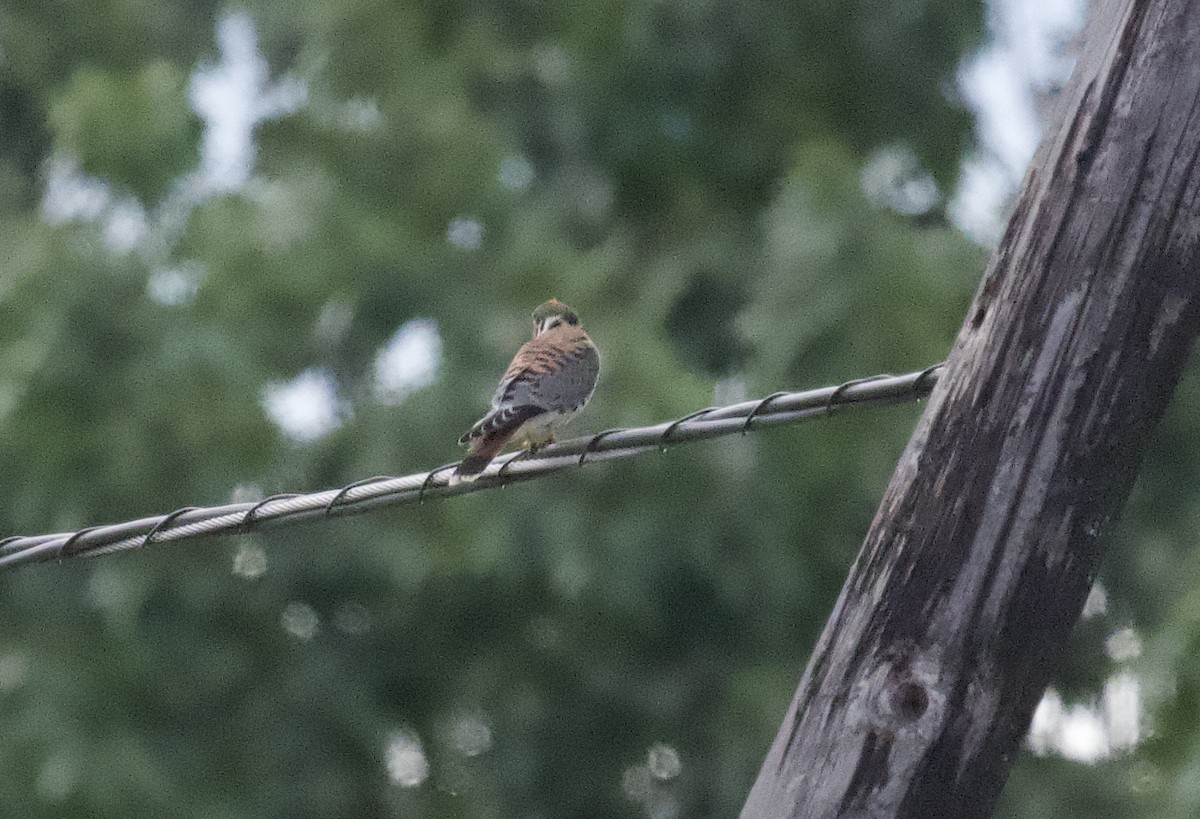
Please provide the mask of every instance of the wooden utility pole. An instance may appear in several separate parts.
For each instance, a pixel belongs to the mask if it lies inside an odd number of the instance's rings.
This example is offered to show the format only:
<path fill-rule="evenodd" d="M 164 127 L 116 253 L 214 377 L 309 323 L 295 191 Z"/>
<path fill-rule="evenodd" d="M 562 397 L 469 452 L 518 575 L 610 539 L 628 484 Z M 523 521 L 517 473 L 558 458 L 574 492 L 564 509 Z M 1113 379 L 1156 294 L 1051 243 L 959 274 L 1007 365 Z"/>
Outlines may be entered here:
<path fill-rule="evenodd" d="M 984 817 L 991 813 L 1044 686 L 1093 582 L 1101 552 L 1101 533 L 1123 506 L 1152 431 L 1170 399 L 1200 324 L 1200 3 L 1184 0 L 1108 0 L 1093 11 L 1074 78 L 1061 103 L 1061 121 L 1049 131 L 952 351 L 947 367 L 899 464 L 860 552 L 742 812 L 743 819 L 849 817 Z"/>

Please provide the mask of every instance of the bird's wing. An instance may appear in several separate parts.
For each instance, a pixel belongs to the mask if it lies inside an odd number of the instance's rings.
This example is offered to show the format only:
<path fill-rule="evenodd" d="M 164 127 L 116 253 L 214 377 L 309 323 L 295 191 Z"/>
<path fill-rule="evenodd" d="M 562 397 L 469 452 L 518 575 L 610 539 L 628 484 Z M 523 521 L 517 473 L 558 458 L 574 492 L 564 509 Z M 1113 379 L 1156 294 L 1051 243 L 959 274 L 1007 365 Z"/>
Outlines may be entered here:
<path fill-rule="evenodd" d="M 526 421 L 543 413 L 541 409 L 526 405 L 516 410 L 502 410 L 491 413 L 483 420 L 488 423 L 477 426 L 459 441 L 470 443 L 469 453 L 457 467 L 451 479 L 451 486 L 463 481 L 473 481 L 504 447 L 516 432 Z"/>
<path fill-rule="evenodd" d="M 548 409 L 554 408 L 575 409 L 587 401 L 593 391 L 599 371 L 599 358 L 597 350 L 585 332 L 577 326 L 562 325 L 540 335 L 522 345 L 507 369 L 493 397 L 493 408 L 530 404 Z"/>
<path fill-rule="evenodd" d="M 492 409 L 474 424 L 471 430 L 459 438 L 459 443 L 466 444 L 489 435 L 492 430 L 507 426 L 511 419 L 519 415 L 524 421 L 549 410 L 573 411 L 586 403 L 594 389 L 599 370 L 599 357 L 595 347 L 584 331 L 577 327 L 563 326 L 539 335 L 521 346 L 504 374 L 492 399 Z"/>
<path fill-rule="evenodd" d="M 511 436 L 521 424 L 547 411 L 545 409 L 529 404 L 517 406 L 506 406 L 492 410 L 474 424 L 472 428 L 458 439 L 460 444 L 471 444 L 473 450 L 480 440 L 506 433 L 506 438 Z"/>

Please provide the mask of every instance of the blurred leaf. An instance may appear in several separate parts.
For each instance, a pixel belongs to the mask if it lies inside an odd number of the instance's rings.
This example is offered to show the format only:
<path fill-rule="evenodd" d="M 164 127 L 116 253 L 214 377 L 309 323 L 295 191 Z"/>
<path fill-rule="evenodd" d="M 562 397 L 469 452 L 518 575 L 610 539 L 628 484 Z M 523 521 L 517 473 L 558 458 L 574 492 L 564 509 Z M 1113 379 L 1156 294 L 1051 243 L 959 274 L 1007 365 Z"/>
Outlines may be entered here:
<path fill-rule="evenodd" d="M 76 158 L 86 173 L 107 178 L 133 192 L 144 202 L 156 203 L 179 174 L 195 165 L 198 154 L 199 123 L 187 104 L 187 73 L 160 59 L 132 72 L 119 73 L 93 68 L 81 68 L 55 97 L 48 113 L 55 148 Z"/>

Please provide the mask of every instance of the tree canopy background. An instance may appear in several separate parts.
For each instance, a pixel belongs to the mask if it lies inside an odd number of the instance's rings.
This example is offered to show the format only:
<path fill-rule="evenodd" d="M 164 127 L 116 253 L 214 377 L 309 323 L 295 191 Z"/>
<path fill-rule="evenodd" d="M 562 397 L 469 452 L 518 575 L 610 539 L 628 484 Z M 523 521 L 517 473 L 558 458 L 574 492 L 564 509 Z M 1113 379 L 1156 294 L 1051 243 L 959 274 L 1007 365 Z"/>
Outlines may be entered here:
<path fill-rule="evenodd" d="M 947 2 L 517 2 L 332 0 L 305 4 L 53 0 L 0 7 L 0 535 L 34 534 L 428 468 L 458 456 L 453 440 L 479 415 L 538 303 L 554 295 L 576 307 L 603 352 L 602 384 L 576 431 L 657 422 L 722 400 L 923 368 L 946 355 L 987 255 L 945 220 L 946 203 L 973 144 L 972 118 L 955 90 L 956 69 L 984 38 L 981 6 Z M 694 446 L 443 503 L 116 558 L 50 564 L 0 575 L 0 812 L 5 816 L 383 817 L 734 816 L 741 805 L 920 407 L 900 407 Z M 1111 548 L 1099 590 L 1055 685 L 1061 726 L 1095 730 L 1092 765 L 1062 758 L 1063 734 L 1036 733 L 1006 792 L 1001 816 L 1193 816 L 1200 812 L 1200 603 L 1193 524 L 1200 516 L 1200 382 L 1185 382 Z M 1110 723 L 1120 713 L 1134 719 L 1135 738 Z"/>

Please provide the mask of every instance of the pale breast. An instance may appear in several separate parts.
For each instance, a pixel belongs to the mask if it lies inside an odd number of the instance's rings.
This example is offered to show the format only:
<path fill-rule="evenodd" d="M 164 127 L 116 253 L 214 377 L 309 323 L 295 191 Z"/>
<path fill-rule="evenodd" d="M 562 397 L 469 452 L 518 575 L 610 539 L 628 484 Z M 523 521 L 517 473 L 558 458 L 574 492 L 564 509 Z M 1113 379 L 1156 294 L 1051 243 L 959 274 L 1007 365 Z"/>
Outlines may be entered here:
<path fill-rule="evenodd" d="M 558 430 L 573 418 L 577 410 L 571 411 L 553 411 L 544 413 L 524 423 L 515 433 L 512 440 L 518 445 L 524 447 L 546 443 L 554 438 Z"/>

